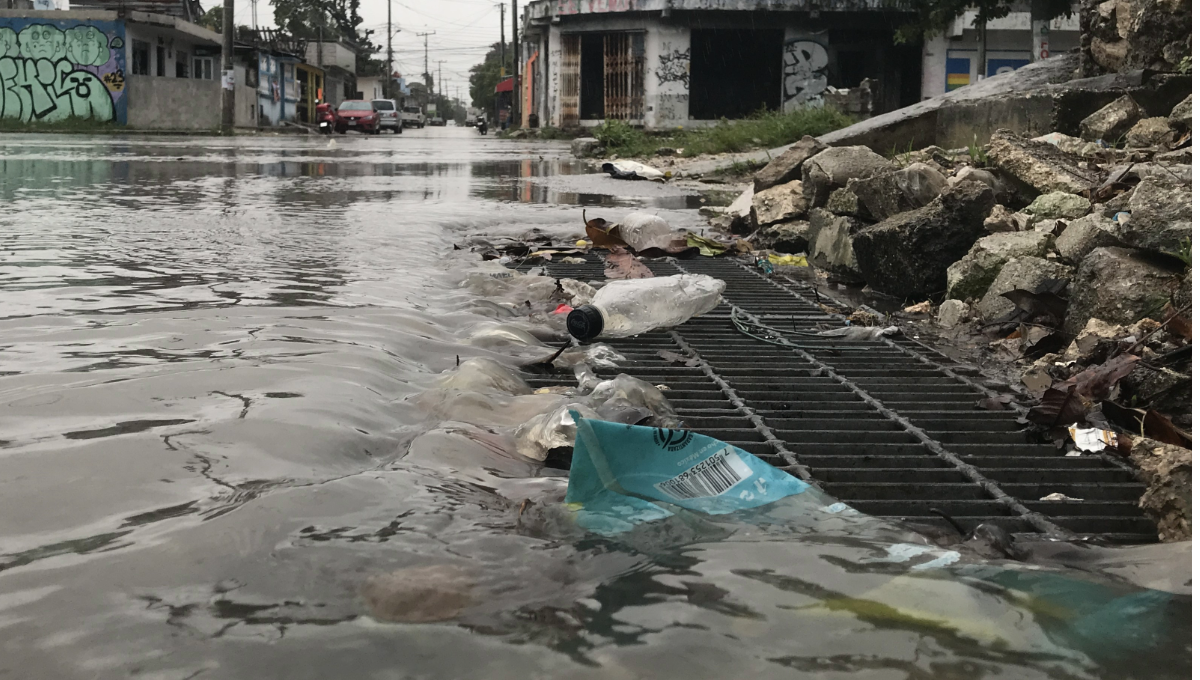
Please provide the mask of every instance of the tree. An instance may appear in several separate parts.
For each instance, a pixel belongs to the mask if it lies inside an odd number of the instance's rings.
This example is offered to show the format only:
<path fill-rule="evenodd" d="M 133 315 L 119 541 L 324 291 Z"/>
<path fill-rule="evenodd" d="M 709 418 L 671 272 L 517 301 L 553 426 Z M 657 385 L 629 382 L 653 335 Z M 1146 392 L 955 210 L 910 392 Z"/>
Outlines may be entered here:
<path fill-rule="evenodd" d="M 469 94 L 473 106 L 488 112 L 495 111 L 495 89 L 501 80 L 501 45 L 498 41 L 492 45 L 483 62 L 471 67 L 469 79 Z"/>
<path fill-rule="evenodd" d="M 275 24 L 283 31 L 295 37 L 311 40 L 340 40 L 351 46 L 356 52 L 356 73 L 363 75 L 381 75 L 387 72 L 383 61 L 372 57 L 382 49 L 372 41 L 373 30 L 360 28 L 363 19 L 359 12 L 361 0 L 271 0 L 274 7 Z"/>
<path fill-rule="evenodd" d="M 223 5 L 217 3 L 202 15 L 197 23 L 201 26 L 217 33 L 221 33 L 223 29 Z"/>
<path fill-rule="evenodd" d="M 977 40 L 976 81 L 986 78 L 987 25 L 990 21 L 1006 17 L 1013 10 L 1013 3 L 1005 0 L 912 0 L 909 6 L 915 12 L 915 16 L 896 31 L 895 39 L 897 43 L 915 42 L 945 31 L 955 19 L 971 9 L 978 10 L 972 24 L 976 31 Z M 1070 0 L 1033 0 L 1034 14 L 1051 18 L 1071 14 Z"/>

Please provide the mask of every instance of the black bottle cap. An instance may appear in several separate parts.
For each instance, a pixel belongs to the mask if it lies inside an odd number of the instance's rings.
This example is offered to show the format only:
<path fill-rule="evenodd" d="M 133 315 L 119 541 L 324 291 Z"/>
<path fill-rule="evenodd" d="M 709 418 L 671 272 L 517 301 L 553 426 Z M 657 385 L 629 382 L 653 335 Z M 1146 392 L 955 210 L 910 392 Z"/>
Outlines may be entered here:
<path fill-rule="evenodd" d="M 603 316 L 597 307 L 590 305 L 584 305 L 571 311 L 567 318 L 567 328 L 569 333 L 578 340 L 585 341 L 596 337 L 603 331 L 604 325 Z"/>

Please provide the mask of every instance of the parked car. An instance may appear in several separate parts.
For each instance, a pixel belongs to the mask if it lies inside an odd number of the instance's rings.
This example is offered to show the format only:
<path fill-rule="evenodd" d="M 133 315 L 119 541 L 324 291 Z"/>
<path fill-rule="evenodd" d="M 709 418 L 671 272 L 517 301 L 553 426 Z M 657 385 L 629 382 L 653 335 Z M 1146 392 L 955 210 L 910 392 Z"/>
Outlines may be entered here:
<path fill-rule="evenodd" d="M 399 112 L 394 101 L 389 99 L 377 99 L 371 101 L 372 106 L 379 116 L 379 127 L 381 130 L 388 129 L 397 134 L 401 133 L 403 129 L 400 123 Z"/>
<path fill-rule="evenodd" d="M 361 131 L 370 134 L 378 134 L 380 129 L 380 116 L 375 110 L 371 101 L 363 100 L 345 100 L 338 107 L 335 129 L 339 134 L 343 134 L 352 129 Z"/>
<path fill-rule="evenodd" d="M 446 126 L 446 121 L 439 116 L 435 116 L 429 120 L 429 125 L 434 126 Z"/>
<path fill-rule="evenodd" d="M 401 109 L 400 116 L 401 124 L 406 127 L 424 128 L 426 122 L 425 118 L 419 107 L 415 106 L 406 106 Z"/>

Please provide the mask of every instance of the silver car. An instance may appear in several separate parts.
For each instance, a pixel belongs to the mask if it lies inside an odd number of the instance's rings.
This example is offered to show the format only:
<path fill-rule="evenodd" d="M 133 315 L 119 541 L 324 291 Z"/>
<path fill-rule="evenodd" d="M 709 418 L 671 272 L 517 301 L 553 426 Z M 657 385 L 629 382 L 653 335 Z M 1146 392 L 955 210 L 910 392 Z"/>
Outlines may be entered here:
<path fill-rule="evenodd" d="M 399 112 L 394 101 L 389 99 L 376 99 L 371 102 L 373 108 L 378 114 L 380 118 L 379 125 L 379 130 L 388 129 L 392 130 L 394 134 L 399 134 L 403 132 L 403 126 L 401 125 Z"/>

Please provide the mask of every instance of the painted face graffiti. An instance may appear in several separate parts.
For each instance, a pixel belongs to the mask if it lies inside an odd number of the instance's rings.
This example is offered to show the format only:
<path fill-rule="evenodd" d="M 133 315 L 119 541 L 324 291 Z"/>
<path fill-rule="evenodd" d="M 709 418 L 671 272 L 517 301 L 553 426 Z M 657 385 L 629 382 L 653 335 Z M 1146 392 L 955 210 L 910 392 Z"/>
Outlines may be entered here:
<path fill-rule="evenodd" d="M 7 27 L 0 27 L 0 58 L 5 56 L 12 57 L 19 56 L 19 42 L 16 32 Z"/>
<path fill-rule="evenodd" d="M 20 56 L 31 59 L 45 59 L 56 60 L 65 57 L 65 37 L 62 31 L 56 27 L 44 24 L 33 24 L 22 29 L 19 35 L 20 51 Z"/>
<path fill-rule="evenodd" d="M 76 26 L 65 31 L 66 55 L 67 59 L 78 65 L 102 66 L 109 61 L 110 55 L 107 38 L 100 30 L 93 26 Z"/>
<path fill-rule="evenodd" d="M 0 61 L 0 116 L 28 121 L 56 122 L 73 117 L 105 121 L 114 120 L 115 108 L 108 90 L 98 77 L 90 72 L 73 70 L 74 66 L 64 59 L 52 64 L 49 60 L 38 60 L 2 57 Z"/>

